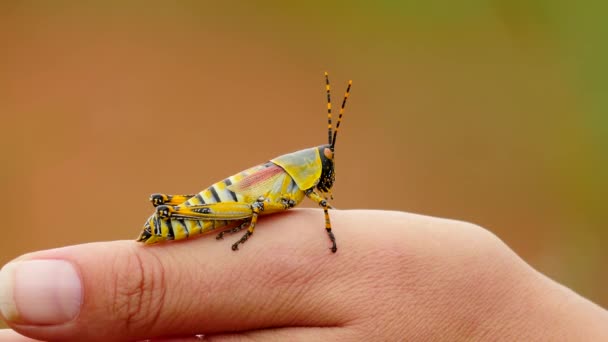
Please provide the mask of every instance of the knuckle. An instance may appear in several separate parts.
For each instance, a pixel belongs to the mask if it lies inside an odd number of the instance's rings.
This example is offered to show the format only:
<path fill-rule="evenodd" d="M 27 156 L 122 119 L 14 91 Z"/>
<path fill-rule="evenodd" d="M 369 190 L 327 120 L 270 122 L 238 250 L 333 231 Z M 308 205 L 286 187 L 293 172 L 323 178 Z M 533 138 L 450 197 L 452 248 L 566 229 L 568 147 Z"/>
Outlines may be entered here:
<path fill-rule="evenodd" d="M 165 274 L 162 264 L 157 256 L 153 253 L 142 249 L 131 248 L 114 256 L 113 274 L 114 281 L 110 308 L 112 316 L 116 318 L 127 332 L 139 330 L 154 326 L 158 320 L 162 310 L 166 290 L 165 283 Z"/>
<path fill-rule="evenodd" d="M 461 245 L 466 246 L 466 250 L 474 255 L 480 256 L 484 259 L 487 259 L 491 252 L 498 250 L 499 247 L 504 244 L 501 239 L 489 230 L 479 225 L 473 223 L 460 221 L 456 221 L 454 233 L 458 235 L 457 237 L 453 237 L 453 239 L 461 243 Z"/>

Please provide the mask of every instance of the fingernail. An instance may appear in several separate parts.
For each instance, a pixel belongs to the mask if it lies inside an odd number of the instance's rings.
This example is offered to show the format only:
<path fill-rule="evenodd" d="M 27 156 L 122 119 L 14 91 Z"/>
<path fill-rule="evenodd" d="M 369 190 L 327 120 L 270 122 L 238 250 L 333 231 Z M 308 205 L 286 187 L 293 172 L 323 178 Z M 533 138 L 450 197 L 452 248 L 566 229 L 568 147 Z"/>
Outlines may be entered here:
<path fill-rule="evenodd" d="M 82 287 L 80 277 L 72 264 L 62 260 L 33 260 L 12 262 L 6 265 L 0 270 L 0 311 L 6 320 L 16 323 L 34 325 L 48 325 L 65 323 L 75 318 L 80 310 L 82 299 Z"/>

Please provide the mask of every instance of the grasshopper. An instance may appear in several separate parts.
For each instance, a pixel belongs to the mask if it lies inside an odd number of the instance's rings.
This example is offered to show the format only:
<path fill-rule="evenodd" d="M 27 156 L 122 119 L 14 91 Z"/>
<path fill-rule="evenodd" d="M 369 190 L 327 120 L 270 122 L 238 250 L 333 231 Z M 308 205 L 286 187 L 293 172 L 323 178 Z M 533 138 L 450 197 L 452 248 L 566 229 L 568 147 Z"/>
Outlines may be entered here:
<path fill-rule="evenodd" d="M 332 133 L 332 112 L 329 77 L 326 71 L 325 80 L 327 99 L 328 133 L 328 143 L 323 145 L 302 150 L 280 156 L 236 174 L 214 184 L 195 195 L 176 195 L 154 194 L 149 198 L 156 210 L 147 220 L 137 241 L 150 244 L 168 240 L 178 240 L 220 229 L 232 228 L 219 233 L 216 238 L 221 240 L 226 233 L 235 233 L 247 227 L 245 234 L 231 246 L 235 251 L 252 236 L 259 216 L 285 211 L 298 205 L 306 196 L 323 208 L 325 219 L 325 228 L 332 245 L 330 249 L 334 254 L 337 250 L 336 240 L 332 230 L 328 209 L 334 209 L 328 202 L 335 179 L 334 164 L 334 154 L 336 139 L 352 83 L 349 81 L 339 113 L 335 128 Z"/>

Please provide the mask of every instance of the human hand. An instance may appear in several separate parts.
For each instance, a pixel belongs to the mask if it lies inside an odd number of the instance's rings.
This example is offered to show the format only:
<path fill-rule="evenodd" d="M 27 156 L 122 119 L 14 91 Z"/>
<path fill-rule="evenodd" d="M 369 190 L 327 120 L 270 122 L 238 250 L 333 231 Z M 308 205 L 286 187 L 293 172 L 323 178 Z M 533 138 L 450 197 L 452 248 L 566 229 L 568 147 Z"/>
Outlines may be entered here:
<path fill-rule="evenodd" d="M 92 243 L 26 254 L 6 265 L 0 273 L 0 305 L 3 317 L 14 330 L 0 332 L 0 341 L 14 341 L 18 333 L 40 340 L 112 341 L 205 335 L 205 340 L 287 340 L 291 341 L 376 340 L 390 341 L 421 340 L 608 340 L 608 312 L 533 270 L 496 237 L 484 229 L 468 223 L 389 211 L 331 211 L 331 217 L 339 248 L 336 254 L 329 252 L 321 211 L 312 209 L 298 209 L 262 218 L 254 235 L 238 252 L 231 251 L 229 241 L 219 242 L 210 236 L 183 241 L 146 246 L 130 241 Z M 239 239 L 228 235 L 225 240 Z"/>

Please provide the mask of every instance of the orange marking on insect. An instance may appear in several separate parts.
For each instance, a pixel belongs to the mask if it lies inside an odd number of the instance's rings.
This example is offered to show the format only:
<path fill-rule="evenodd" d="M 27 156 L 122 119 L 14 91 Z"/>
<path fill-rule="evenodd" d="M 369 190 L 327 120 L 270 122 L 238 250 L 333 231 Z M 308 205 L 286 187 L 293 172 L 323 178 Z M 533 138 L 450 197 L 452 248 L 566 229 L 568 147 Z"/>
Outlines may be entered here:
<path fill-rule="evenodd" d="M 250 187 L 258 183 L 268 179 L 274 176 L 279 173 L 283 172 L 282 168 L 278 166 L 273 164 L 273 165 L 259 171 L 243 178 L 238 184 L 239 188 L 243 188 L 245 189 Z"/>

